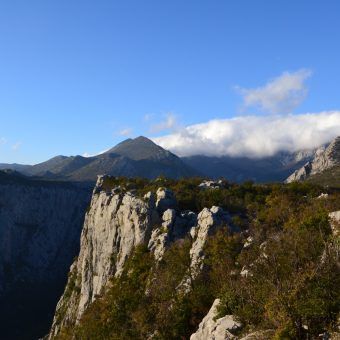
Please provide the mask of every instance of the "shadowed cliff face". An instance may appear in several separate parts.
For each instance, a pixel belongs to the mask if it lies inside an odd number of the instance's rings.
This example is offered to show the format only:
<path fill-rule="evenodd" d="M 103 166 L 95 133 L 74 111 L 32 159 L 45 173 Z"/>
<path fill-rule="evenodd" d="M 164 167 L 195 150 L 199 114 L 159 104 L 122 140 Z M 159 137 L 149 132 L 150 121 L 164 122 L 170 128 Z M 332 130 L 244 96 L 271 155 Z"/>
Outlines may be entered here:
<path fill-rule="evenodd" d="M 86 208 L 89 202 L 89 190 L 77 187 L 71 184 L 64 184 L 31 180 L 16 174 L 0 173 L 0 180 L 0 335 L 5 339 L 34 339 L 45 334 L 48 330 L 53 314 L 56 301 L 61 292 L 66 280 L 68 270 L 72 260 L 79 250 L 79 238 Z"/>

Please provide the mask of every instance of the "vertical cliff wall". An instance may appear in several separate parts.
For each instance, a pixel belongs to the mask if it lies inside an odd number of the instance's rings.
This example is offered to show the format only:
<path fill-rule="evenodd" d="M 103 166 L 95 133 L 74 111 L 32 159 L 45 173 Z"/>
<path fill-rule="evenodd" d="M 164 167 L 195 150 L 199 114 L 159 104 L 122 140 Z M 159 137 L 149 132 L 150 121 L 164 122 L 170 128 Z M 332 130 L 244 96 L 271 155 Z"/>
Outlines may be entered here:
<path fill-rule="evenodd" d="M 33 339 L 43 335 L 48 330 L 56 300 L 65 282 L 69 266 L 73 258 L 79 252 L 79 238 L 83 222 L 83 217 L 90 198 L 89 191 L 70 184 L 35 181 L 16 175 L 2 174 L 0 180 L 0 335 L 6 339 Z"/>

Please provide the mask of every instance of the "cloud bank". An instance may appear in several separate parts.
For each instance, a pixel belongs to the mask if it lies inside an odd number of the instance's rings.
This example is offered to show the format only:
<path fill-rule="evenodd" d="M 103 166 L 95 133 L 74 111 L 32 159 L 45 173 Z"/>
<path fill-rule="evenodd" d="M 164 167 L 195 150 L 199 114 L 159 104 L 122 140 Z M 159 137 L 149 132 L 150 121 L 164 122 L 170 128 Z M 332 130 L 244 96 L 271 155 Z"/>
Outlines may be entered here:
<path fill-rule="evenodd" d="M 235 157 L 242 156 L 257 158 L 271 156 L 280 151 L 288 151 L 292 152 L 300 150 L 313 149 L 323 144 L 340 135 L 340 111 L 326 111 L 318 113 L 311 113 L 296 115 L 291 114 L 287 115 L 265 116 L 242 116 L 229 119 L 211 120 L 205 123 L 192 125 L 182 129 L 174 133 L 160 137 L 152 138 L 156 143 L 180 156 L 202 155 L 217 156 L 221 156 L 226 155 Z"/>
<path fill-rule="evenodd" d="M 252 89 L 237 87 L 237 89 L 243 97 L 244 107 L 256 107 L 265 112 L 276 114 L 292 113 L 296 107 L 300 105 L 307 95 L 308 91 L 307 87 L 305 83 L 306 79 L 310 77 L 312 73 L 310 70 L 303 69 L 295 72 L 285 72 L 280 76 L 270 81 L 266 85 Z"/>

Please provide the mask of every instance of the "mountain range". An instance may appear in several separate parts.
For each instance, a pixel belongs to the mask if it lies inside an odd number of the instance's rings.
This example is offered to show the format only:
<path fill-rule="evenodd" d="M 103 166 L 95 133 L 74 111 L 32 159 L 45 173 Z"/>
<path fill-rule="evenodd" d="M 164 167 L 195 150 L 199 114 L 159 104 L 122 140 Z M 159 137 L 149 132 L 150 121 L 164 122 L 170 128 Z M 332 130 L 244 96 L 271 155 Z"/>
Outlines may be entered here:
<path fill-rule="evenodd" d="M 169 151 L 164 149 L 146 137 L 141 136 L 134 139 L 128 139 L 118 144 L 104 153 L 92 157 L 76 156 L 57 156 L 44 162 L 34 165 L 10 164 L 0 164 L 0 169 L 12 169 L 28 176 L 42 177 L 46 179 L 61 180 L 80 182 L 94 182 L 99 174 L 130 177 L 142 177 L 150 179 L 163 175 L 170 178 L 192 177 L 197 176 L 215 179 L 223 177 L 235 182 L 242 182 L 246 180 L 252 180 L 256 182 L 284 182 L 288 177 L 290 181 L 304 179 L 339 163 L 331 160 L 327 163 L 328 159 L 336 159 L 340 149 L 340 137 L 336 138 L 332 143 L 313 150 L 303 150 L 296 152 L 282 151 L 268 157 L 256 158 L 221 156 L 222 157 L 212 156 L 196 155 L 188 157 L 179 157 Z"/>
<path fill-rule="evenodd" d="M 93 157 L 73 156 L 57 156 L 45 162 L 34 165 L 0 164 L 0 169 L 5 169 L 7 168 L 19 171 L 26 175 L 33 176 L 46 177 L 52 179 L 58 179 L 76 181 L 95 181 L 98 174 L 107 174 L 117 176 L 155 178 L 161 175 L 172 178 L 188 177 L 197 175 L 198 173 L 183 162 L 179 157 L 157 145 L 148 138 L 140 136 L 134 139 L 127 139 L 104 153 Z"/>

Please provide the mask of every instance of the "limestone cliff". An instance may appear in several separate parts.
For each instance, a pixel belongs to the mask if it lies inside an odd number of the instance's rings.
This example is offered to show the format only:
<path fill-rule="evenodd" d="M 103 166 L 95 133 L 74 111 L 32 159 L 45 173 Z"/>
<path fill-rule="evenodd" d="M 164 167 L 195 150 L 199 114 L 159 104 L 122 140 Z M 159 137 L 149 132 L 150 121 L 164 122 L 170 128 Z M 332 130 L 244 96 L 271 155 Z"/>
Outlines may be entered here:
<path fill-rule="evenodd" d="M 112 275 L 119 275 L 127 258 L 133 250 L 136 245 L 144 243 L 150 238 L 153 227 L 159 222 L 159 216 L 156 208 L 155 197 L 151 194 L 143 198 L 138 198 L 130 192 L 120 192 L 119 188 L 107 191 L 102 187 L 106 177 L 98 177 L 89 209 L 86 215 L 83 230 L 81 236 L 81 247 L 78 259 L 71 266 L 68 283 L 65 292 L 58 304 L 52 328 L 51 336 L 57 334 L 61 327 L 72 324 L 78 320 L 86 308 L 100 294 Z"/>
<path fill-rule="evenodd" d="M 134 191 L 126 191 L 119 188 L 107 189 L 105 183 L 108 177 L 100 176 L 94 189 L 91 203 L 85 218 L 84 226 L 81 236 L 81 247 L 79 256 L 70 268 L 69 280 L 64 293 L 58 304 L 52 328 L 49 336 L 50 340 L 57 335 L 63 327 L 72 326 L 79 321 L 84 311 L 109 284 L 110 278 L 120 275 L 127 259 L 137 245 L 145 243 L 154 254 L 156 263 L 160 261 L 167 247 L 176 240 L 188 237 L 192 238 L 192 246 L 190 253 L 192 263 L 190 272 L 184 280 L 187 286 L 190 285 L 190 278 L 198 273 L 202 269 L 203 248 L 207 238 L 218 226 L 225 225 L 230 219 L 228 214 L 218 207 L 203 210 L 198 216 L 194 213 L 189 211 L 179 212 L 176 200 L 172 192 L 164 188 L 160 188 L 154 193 L 150 192 L 143 197 L 139 197 Z"/>

